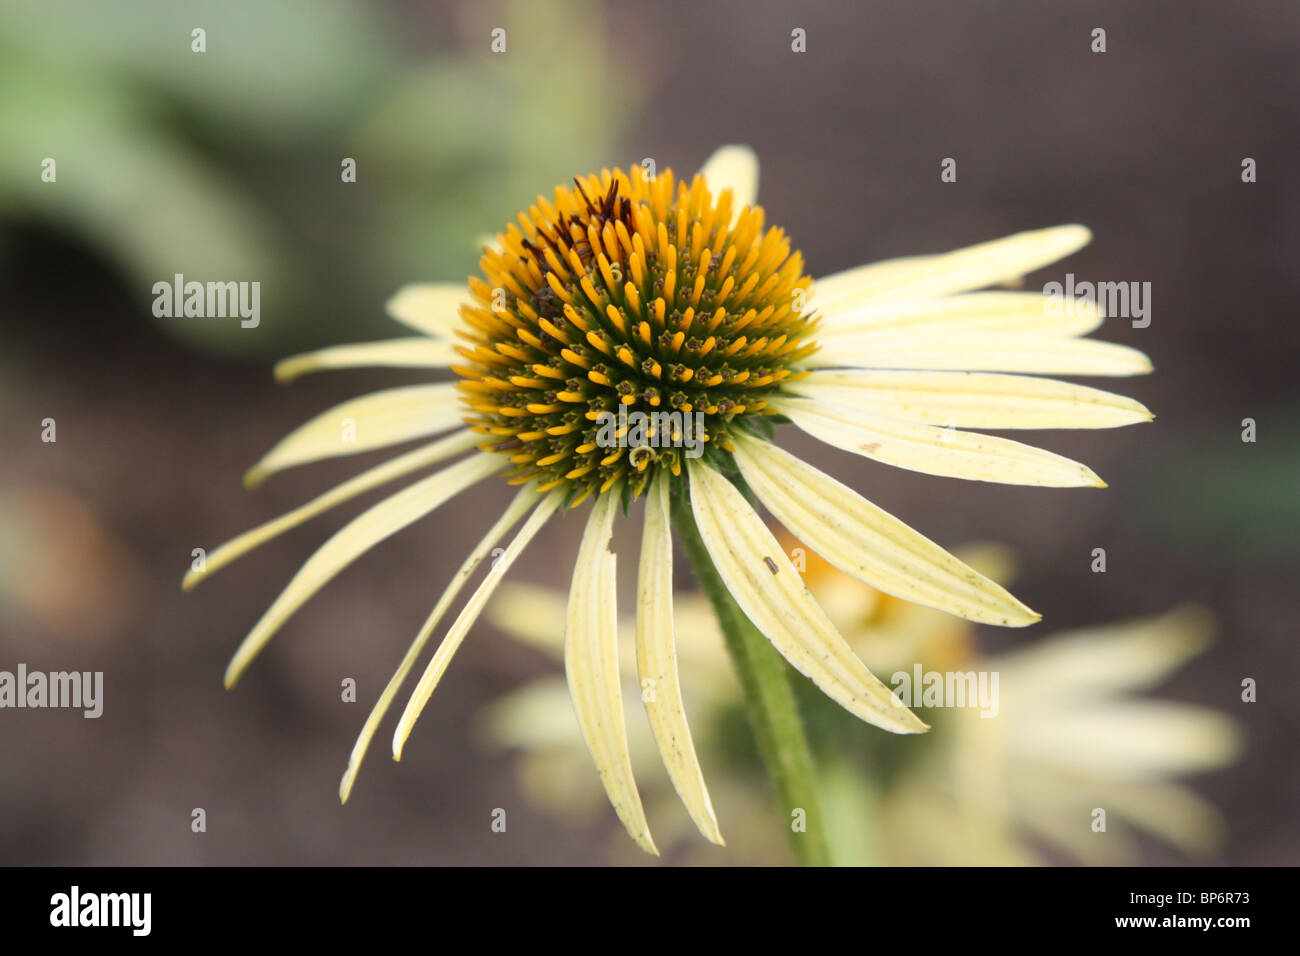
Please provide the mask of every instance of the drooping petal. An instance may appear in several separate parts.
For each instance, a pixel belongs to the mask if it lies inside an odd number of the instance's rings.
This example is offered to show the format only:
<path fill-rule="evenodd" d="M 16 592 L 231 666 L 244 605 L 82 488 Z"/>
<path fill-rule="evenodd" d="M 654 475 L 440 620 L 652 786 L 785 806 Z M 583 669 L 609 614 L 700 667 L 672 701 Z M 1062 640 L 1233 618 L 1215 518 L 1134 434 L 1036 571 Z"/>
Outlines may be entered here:
<path fill-rule="evenodd" d="M 878 303 L 847 310 L 818 311 L 824 320 L 817 335 L 821 341 L 848 335 L 883 335 L 902 336 L 908 334 L 925 337 L 950 333 L 1038 333 L 1061 336 L 1084 335 L 1100 326 L 1103 320 L 1102 310 L 1094 303 L 1082 300 L 1063 302 L 1038 292 L 998 292 L 960 294 L 934 299 L 911 299 Z"/>
<path fill-rule="evenodd" d="M 714 469 L 696 459 L 688 464 L 693 514 L 702 539 L 722 579 L 745 614 L 791 664 L 847 710 L 871 724 L 896 733 L 917 733 L 929 728 L 864 666 L 812 597 L 780 545 L 732 483 Z"/>
<path fill-rule="evenodd" d="M 787 398 L 771 401 L 771 406 L 789 417 L 795 425 L 829 445 L 885 463 L 927 474 L 999 483 L 1053 487 L 1106 486 L 1087 466 L 1064 457 L 1008 439 L 962 431 L 955 428 L 921 425 L 862 411 L 853 406 L 798 398 Z"/>
<path fill-rule="evenodd" d="M 612 551 L 612 527 L 618 496 L 610 492 L 597 497 L 580 545 L 569 596 L 565 642 L 565 666 L 570 692 L 580 727 L 611 804 L 630 835 L 646 852 L 657 855 L 634 779 L 628 744 L 619 670 L 618 626 L 616 602 L 616 558 Z"/>
<path fill-rule="evenodd" d="M 466 603 L 443 639 L 412 693 L 400 718 L 393 737 L 393 755 L 395 760 L 400 760 L 404 746 L 414 726 L 464 639 L 477 620 L 496 587 L 527 545 L 562 503 L 562 497 L 558 492 L 554 492 L 540 502 L 503 553 L 496 558 L 487 574 Z"/>
<path fill-rule="evenodd" d="M 287 383 L 303 375 L 324 370 L 365 367 L 444 368 L 456 359 L 451 343 L 420 336 L 335 346 L 293 356 L 280 361 L 275 365 L 275 376 L 278 382 Z"/>
<path fill-rule="evenodd" d="M 1073 253 L 1091 241 L 1091 233 L 1085 226 L 1075 224 L 1024 232 L 943 254 L 888 260 L 851 269 L 817 281 L 812 298 L 814 307 L 821 311 L 842 311 L 873 303 L 893 300 L 930 298 L 983 288 L 1011 281 Z"/>
<path fill-rule="evenodd" d="M 387 389 L 341 403 L 315 417 L 282 439 L 245 475 L 244 482 L 250 487 L 258 485 L 271 474 L 286 468 L 332 457 L 355 454 L 446 431 L 460 423 L 463 409 L 454 383 L 416 385 Z"/>
<path fill-rule="evenodd" d="M 1117 394 L 1075 384 L 1029 376 L 992 373 L 895 370 L 833 369 L 815 371 L 787 385 L 784 390 L 818 401 L 827 401 L 906 421 L 947 427 L 1005 429 L 1110 428 L 1151 420 L 1154 416 L 1139 402 Z"/>
<path fill-rule="evenodd" d="M 695 592 L 675 595 L 673 603 L 674 633 L 690 636 L 674 646 L 679 668 L 691 674 L 692 695 L 702 702 L 724 702 L 736 699 L 739 687 L 711 606 L 706 598 Z M 562 661 L 564 652 L 564 629 L 567 611 L 567 594 L 544 586 L 506 581 L 484 613 L 492 625 L 515 639 L 554 659 Z M 636 614 L 620 616 L 620 665 L 625 683 L 637 680 L 636 641 Z"/>
<path fill-rule="evenodd" d="M 975 334 L 959 333 L 920 337 L 912 333 L 898 335 L 848 334 L 829 339 L 806 361 L 809 368 L 839 367 L 1010 372 L 1056 375 L 1121 376 L 1144 374 L 1153 370 L 1149 358 L 1139 350 L 1109 342 L 1057 336 L 992 332 Z"/>
<path fill-rule="evenodd" d="M 461 283 L 414 283 L 401 288 L 386 302 L 386 309 L 391 317 L 424 334 L 439 339 L 450 339 L 459 323 L 459 306 L 471 300 L 467 287 Z"/>
<path fill-rule="evenodd" d="M 637 662 L 647 717 L 669 776 L 696 826 L 706 838 L 718 845 L 724 844 L 697 757 L 685 713 L 677 667 L 673 613 L 672 556 L 667 478 L 662 474 L 656 480 L 647 499 L 638 580 L 637 625 Z"/>
<path fill-rule="evenodd" d="M 737 463 L 745 479 L 766 508 L 802 542 L 845 573 L 897 598 L 939 609 L 973 621 L 1008 626 L 1026 626 L 1041 618 L 1000 586 L 841 483 L 769 442 L 739 434 L 732 436 Z"/>
<path fill-rule="evenodd" d="M 727 145 L 716 150 L 705 163 L 700 172 L 704 177 L 712 194 L 716 197 L 724 190 L 731 189 L 733 198 L 731 206 L 734 219 L 744 207 L 753 205 L 757 201 L 759 166 L 757 155 L 750 147 L 742 145 Z"/>
<path fill-rule="evenodd" d="M 371 507 L 335 534 L 311 556 L 246 637 L 227 668 L 225 681 L 227 688 L 232 687 L 255 656 L 273 636 L 286 619 L 340 571 L 376 544 L 428 514 L 451 498 L 501 468 L 501 457 L 488 453 L 479 453 L 425 478 Z"/>
<path fill-rule="evenodd" d="M 301 506 L 242 534 L 218 547 L 208 554 L 202 571 L 189 570 L 182 581 L 182 589 L 189 590 L 216 571 L 277 536 L 346 501 L 389 481 L 468 450 L 480 441 L 482 437 L 468 431 L 463 431 L 449 436 L 371 468 Z"/>
<path fill-rule="evenodd" d="M 449 583 L 415 638 L 368 716 L 351 753 L 348 765 L 340 783 L 340 801 L 346 803 L 370 743 L 391 704 L 437 626 L 455 598 L 481 562 L 487 558 L 507 531 L 521 519 L 539 498 L 534 484 L 521 489 L 512 502 L 471 552 Z"/>

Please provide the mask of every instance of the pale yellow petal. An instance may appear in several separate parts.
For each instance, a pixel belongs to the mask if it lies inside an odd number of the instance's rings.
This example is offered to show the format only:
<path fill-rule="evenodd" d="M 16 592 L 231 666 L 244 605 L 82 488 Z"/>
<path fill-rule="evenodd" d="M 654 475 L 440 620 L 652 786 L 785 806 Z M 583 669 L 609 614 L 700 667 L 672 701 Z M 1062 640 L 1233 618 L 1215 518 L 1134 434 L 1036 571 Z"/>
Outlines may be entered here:
<path fill-rule="evenodd" d="M 1082 300 L 1064 303 L 1038 292 L 979 292 L 932 299 L 912 299 L 880 303 L 847 310 L 838 309 L 818 310 L 823 320 L 818 332 L 818 340 L 829 340 L 847 335 L 864 336 L 909 333 L 920 335 L 940 335 L 950 333 L 1037 333 L 1064 336 L 1084 335 L 1101 325 L 1104 316 L 1096 304 Z"/>
<path fill-rule="evenodd" d="M 581 746 L 567 683 L 562 677 L 539 677 L 496 698 L 483 708 L 475 721 L 474 733 L 484 742 L 496 747 L 545 753 L 548 757 L 559 751 L 576 750 L 582 759 L 583 777 L 600 796 L 604 796 L 590 776 L 589 760 Z"/>
<path fill-rule="evenodd" d="M 781 546 L 731 482 L 707 464 L 694 459 L 688 466 L 693 514 L 702 539 L 722 579 L 745 614 L 787 660 L 840 705 L 867 722 L 896 733 L 916 733 L 929 728 L 862 664 L 811 596 Z"/>
<path fill-rule="evenodd" d="M 757 201 L 759 166 L 758 157 L 750 147 L 742 145 L 727 145 L 716 150 L 705 163 L 701 171 L 715 200 L 723 190 L 732 189 L 732 198 L 733 220 L 744 207 L 753 205 Z"/>
<path fill-rule="evenodd" d="M 1108 782 L 1097 788 L 1095 806 L 1103 806 L 1133 825 L 1189 854 L 1207 854 L 1222 844 L 1226 828 L 1222 815 L 1214 805 L 1186 787 L 1166 783 L 1116 784 Z"/>
<path fill-rule="evenodd" d="M 463 586 L 481 562 L 487 558 L 505 533 L 519 521 L 536 502 L 538 495 L 534 484 L 523 488 L 466 559 L 449 583 L 408 649 L 401 662 L 369 714 L 351 753 L 348 765 L 340 783 L 340 800 L 345 803 L 348 799 L 363 760 L 374 735 L 401 687 L 437 626 Z"/>
<path fill-rule="evenodd" d="M 442 368 L 456 361 L 456 356 L 450 343 L 421 336 L 334 346 L 286 358 L 275 365 L 275 376 L 278 381 L 287 383 L 305 374 L 332 369 L 371 367 Z"/>
<path fill-rule="evenodd" d="M 1127 828 L 1112 824 L 1104 831 L 1095 831 L 1088 825 L 1091 821 L 1091 813 L 1086 811 L 1081 815 L 1066 816 L 1061 814 L 1058 807 L 1052 804 L 1027 800 L 1017 807 L 1017 823 L 1035 843 L 1054 848 L 1056 852 L 1074 856 L 1091 866 L 1135 866 L 1140 858 L 1138 843 Z"/>
<path fill-rule="evenodd" d="M 1153 416 L 1140 402 L 1114 393 L 1050 379 L 997 373 L 848 369 L 817 370 L 786 386 L 784 390 L 812 399 L 850 406 L 871 413 L 913 422 L 946 427 L 1003 429 L 1110 428 L 1151 420 Z"/>
<path fill-rule="evenodd" d="M 282 533 L 337 505 L 387 482 L 468 450 L 483 439 L 470 431 L 461 431 L 373 467 L 299 507 L 240 535 L 215 549 L 206 556 L 203 571 L 190 570 L 183 579 L 182 588 L 190 590 L 211 574 Z"/>
<path fill-rule="evenodd" d="M 865 412 L 850 405 L 796 398 L 773 400 L 771 406 L 789 417 L 794 424 L 820 440 L 841 449 L 884 463 L 927 474 L 998 483 L 1052 487 L 1106 486 L 1088 467 L 1059 455 L 1004 438 L 908 422 Z"/>
<path fill-rule="evenodd" d="M 620 683 L 616 589 L 616 560 L 612 550 L 612 526 L 619 496 L 609 493 L 598 496 L 583 535 L 573 575 L 568 606 L 565 643 L 566 674 L 579 725 L 611 804 L 630 835 L 647 852 L 657 855 L 635 782 L 629 750 Z"/>
<path fill-rule="evenodd" d="M 647 500 L 638 578 L 637 626 L 637 662 L 646 714 L 670 779 L 700 832 L 713 843 L 724 845 L 689 729 L 682 698 L 675 647 L 672 576 L 673 571 L 667 476 L 662 473 L 653 485 Z"/>
<path fill-rule="evenodd" d="M 943 254 L 888 260 L 859 267 L 818 280 L 814 285 L 812 305 L 821 311 L 842 311 L 877 302 L 906 299 L 932 298 L 1006 283 L 1069 255 L 1086 245 L 1092 236 L 1083 225 L 1065 225 L 1025 232 Z"/>
<path fill-rule="evenodd" d="M 448 500 L 503 467 L 501 456 L 479 453 L 425 478 L 371 507 L 335 534 L 311 556 L 246 637 L 227 668 L 225 685 L 230 688 L 286 619 L 340 571 L 376 544 L 428 514 Z"/>
<path fill-rule="evenodd" d="M 841 367 L 1009 372 L 1056 375 L 1121 376 L 1144 374 L 1152 370 L 1151 362 L 1142 352 L 1126 346 L 1094 340 L 1036 334 L 998 333 L 952 333 L 936 336 L 922 336 L 911 332 L 894 334 L 848 334 L 828 340 L 805 362 L 809 368 Z"/>
<path fill-rule="evenodd" d="M 1036 708 L 1031 719 L 1016 719 L 1010 728 L 1017 760 L 1035 760 L 1083 774 L 1119 780 L 1144 781 L 1213 769 L 1231 762 L 1240 754 L 1241 734 L 1236 723 L 1224 715 L 1206 708 L 1158 701 L 1133 700 L 1070 708 L 1059 714 Z M 1013 715 L 1013 687 L 1003 686 L 1003 693 L 1008 696 L 1008 720 Z"/>
<path fill-rule="evenodd" d="M 320 414 L 286 436 L 246 473 L 244 481 L 250 488 L 259 484 L 268 476 L 283 469 L 328 458 L 364 452 L 445 431 L 459 424 L 463 410 L 454 383 L 406 386 L 384 390 L 344 402 Z"/>
<path fill-rule="evenodd" d="M 1006 626 L 1026 626 L 1041 618 L 1001 587 L 851 489 L 794 456 L 759 438 L 734 435 L 735 459 L 745 479 L 764 506 L 802 542 L 839 569 L 877 589 L 907 601 L 936 608 L 970 620 Z"/>
<path fill-rule="evenodd" d="M 1208 646 L 1214 626 L 1211 614 L 1203 608 L 1188 606 L 1158 616 L 1074 630 L 999 656 L 998 665 L 1008 679 L 1017 682 L 1017 700 L 1046 708 L 1059 708 L 1067 700 L 1113 697 L 1121 693 L 1149 689 Z"/>
<path fill-rule="evenodd" d="M 403 286 L 386 302 L 386 309 L 391 317 L 424 334 L 439 339 L 451 339 L 456 328 L 460 326 L 459 311 L 460 306 L 472 300 L 466 284 L 460 283 L 416 283 Z"/>
<path fill-rule="evenodd" d="M 393 738 L 393 755 L 395 760 L 400 760 L 404 746 L 415 724 L 445 673 L 452 659 L 499 583 L 527 545 L 562 503 L 559 493 L 554 492 L 539 503 L 504 552 L 495 558 L 490 569 L 460 612 L 435 652 L 411 695 L 397 725 Z"/>
<path fill-rule="evenodd" d="M 549 587 L 521 582 L 506 582 L 501 586 L 495 598 L 485 611 L 486 618 L 493 626 L 514 638 L 557 660 L 563 660 L 564 631 L 567 609 L 567 594 Z"/>

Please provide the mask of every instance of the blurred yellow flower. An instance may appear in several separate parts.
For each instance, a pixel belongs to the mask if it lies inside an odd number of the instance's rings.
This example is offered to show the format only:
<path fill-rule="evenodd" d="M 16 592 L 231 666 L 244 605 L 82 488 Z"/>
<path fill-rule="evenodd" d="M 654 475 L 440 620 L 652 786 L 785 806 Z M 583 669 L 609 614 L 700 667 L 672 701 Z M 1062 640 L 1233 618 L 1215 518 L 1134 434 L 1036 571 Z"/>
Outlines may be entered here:
<path fill-rule="evenodd" d="M 1214 807 L 1176 779 L 1232 763 L 1241 745 L 1236 723 L 1216 710 L 1139 697 L 1207 646 L 1213 625 L 1207 612 L 1187 606 L 1159 616 L 1058 634 L 1005 654 L 980 655 L 972 626 L 965 621 L 882 594 L 845 575 L 786 536 L 781 540 L 814 595 L 862 659 L 934 726 L 927 738 L 871 738 L 889 745 L 888 769 L 862 765 L 840 745 L 821 749 L 820 786 L 836 862 L 956 865 L 1033 864 L 1061 855 L 1092 864 L 1132 863 L 1138 855 L 1132 832 L 1138 829 L 1192 855 L 1210 851 L 1222 836 L 1222 822 Z M 758 766 L 736 761 L 736 734 L 743 734 L 740 692 L 707 600 L 694 592 L 676 597 L 684 694 L 695 716 L 695 742 L 705 761 L 717 765 L 711 790 L 716 805 L 732 822 L 729 852 L 691 847 L 690 858 L 698 862 L 781 862 L 787 851 L 771 821 Z M 485 743 L 520 750 L 520 786 L 530 802 L 577 825 L 589 819 L 600 803 L 601 789 L 581 769 L 585 755 L 562 680 L 543 677 L 488 707 L 480 725 Z M 505 584 L 486 613 L 498 629 L 560 660 L 565 596 L 545 587 Z M 632 759 L 664 846 L 689 836 L 689 821 L 670 806 L 676 801 L 656 763 L 654 743 L 643 723 L 630 721 Z M 997 696 L 993 706 L 926 707 L 920 696 L 905 698 L 917 672 L 925 674 L 988 676 Z M 989 545 L 959 550 L 961 560 L 1002 583 L 1011 576 L 1012 558 L 1004 547 Z M 626 698 L 641 695 L 634 668 L 625 666 Z M 620 623 L 620 641 L 633 647 L 635 622 Z M 832 725 L 848 733 L 852 721 Z"/>

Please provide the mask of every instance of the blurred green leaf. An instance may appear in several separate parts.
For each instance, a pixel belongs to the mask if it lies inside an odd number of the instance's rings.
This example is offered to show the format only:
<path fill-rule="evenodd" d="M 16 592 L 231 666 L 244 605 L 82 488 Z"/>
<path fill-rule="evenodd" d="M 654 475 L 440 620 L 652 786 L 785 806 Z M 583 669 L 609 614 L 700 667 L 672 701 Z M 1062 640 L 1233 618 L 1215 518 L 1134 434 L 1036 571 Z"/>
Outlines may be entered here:
<path fill-rule="evenodd" d="M 218 5 L 145 0 L 128 4 L 66 0 L 0 8 L 0 217 L 17 222 L 42 221 L 92 243 L 137 292 L 141 321 L 152 321 L 152 285 L 181 273 L 188 281 L 260 281 L 262 316 L 256 334 L 227 319 L 160 319 L 167 329 L 198 347 L 268 358 L 294 349 L 394 334 L 381 305 L 398 285 L 416 280 L 461 279 L 476 268 L 478 238 L 498 230 L 538 193 L 609 161 L 627 97 L 607 82 L 599 9 L 593 4 L 509 4 L 510 44 L 507 54 L 491 54 L 482 11 L 466 2 L 453 36 L 434 38 L 455 50 L 415 64 L 402 50 L 400 33 L 353 0 L 288 0 L 274 4 L 237 0 Z M 345 156 L 357 160 L 357 183 L 342 183 L 339 165 Z M 41 161 L 48 156 L 57 162 L 57 183 L 41 182 Z M 206 29 L 207 53 L 191 53 L 190 30 Z M 554 56 L 559 44 L 579 55 Z"/>
<path fill-rule="evenodd" d="M 1144 519 L 1154 533 L 1165 537 L 1177 551 L 1225 559 L 1272 562 L 1279 558 L 1294 560 L 1300 553 L 1300 539 L 1295 530 L 1300 524 L 1300 406 L 1277 406 L 1256 413 L 1257 440 L 1253 443 L 1242 442 L 1239 420 L 1220 423 L 1216 431 L 1190 437 L 1165 455 L 1160 465 L 1145 475 L 1145 497 L 1150 503 Z"/>

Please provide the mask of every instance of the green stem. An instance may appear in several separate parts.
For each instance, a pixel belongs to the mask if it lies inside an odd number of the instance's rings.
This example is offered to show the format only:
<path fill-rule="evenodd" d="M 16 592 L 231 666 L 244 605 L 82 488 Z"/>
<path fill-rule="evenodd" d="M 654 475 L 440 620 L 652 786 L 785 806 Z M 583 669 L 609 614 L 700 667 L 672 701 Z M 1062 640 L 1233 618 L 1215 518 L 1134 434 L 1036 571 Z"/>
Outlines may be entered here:
<path fill-rule="evenodd" d="M 699 534 L 688 502 L 678 502 L 674 510 L 674 524 L 702 589 L 710 599 L 743 688 L 747 716 L 762 759 L 790 827 L 790 846 L 800 865 L 823 866 L 831 862 L 816 789 L 812 756 L 783 658 L 747 618 L 720 577 Z M 802 810 L 803 829 L 796 831 L 794 810 Z"/>

